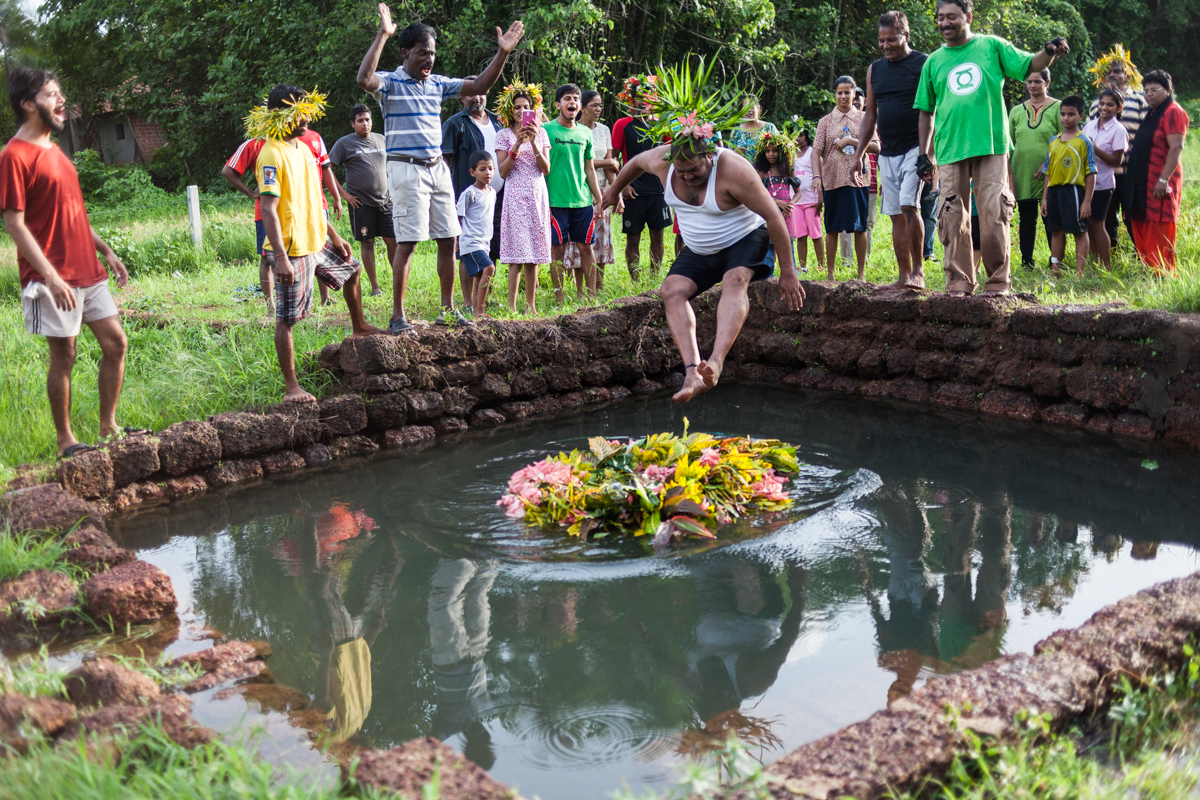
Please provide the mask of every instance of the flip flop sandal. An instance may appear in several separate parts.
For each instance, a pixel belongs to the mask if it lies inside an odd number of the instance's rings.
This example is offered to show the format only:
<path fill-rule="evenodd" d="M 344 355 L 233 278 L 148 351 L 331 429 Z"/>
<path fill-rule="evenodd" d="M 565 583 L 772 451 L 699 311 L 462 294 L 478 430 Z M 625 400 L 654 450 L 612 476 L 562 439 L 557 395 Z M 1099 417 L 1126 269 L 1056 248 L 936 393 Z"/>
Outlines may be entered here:
<path fill-rule="evenodd" d="M 77 443 L 68 447 L 58 456 L 59 460 L 66 460 L 80 454 L 94 451 L 98 449 L 93 446 L 82 443 Z"/>
<path fill-rule="evenodd" d="M 127 436 L 136 436 L 149 435 L 151 431 L 143 428 L 127 427 L 123 427 L 123 433 Z"/>
<path fill-rule="evenodd" d="M 398 317 L 390 320 L 387 328 L 387 332 L 392 335 L 410 334 L 415 335 L 415 328 L 405 317 Z"/>

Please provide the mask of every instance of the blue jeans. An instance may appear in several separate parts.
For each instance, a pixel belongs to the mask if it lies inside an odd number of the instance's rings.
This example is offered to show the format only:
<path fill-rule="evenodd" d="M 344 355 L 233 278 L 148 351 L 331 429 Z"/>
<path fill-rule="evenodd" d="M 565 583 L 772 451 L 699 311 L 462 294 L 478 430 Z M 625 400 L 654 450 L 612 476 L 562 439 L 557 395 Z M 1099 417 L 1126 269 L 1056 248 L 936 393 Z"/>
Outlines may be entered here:
<path fill-rule="evenodd" d="M 921 214 L 924 224 L 925 231 L 924 246 L 924 259 L 930 259 L 934 254 L 934 240 L 936 235 L 935 220 L 935 211 L 937 203 L 937 196 L 935 195 L 922 199 L 921 204 Z"/>

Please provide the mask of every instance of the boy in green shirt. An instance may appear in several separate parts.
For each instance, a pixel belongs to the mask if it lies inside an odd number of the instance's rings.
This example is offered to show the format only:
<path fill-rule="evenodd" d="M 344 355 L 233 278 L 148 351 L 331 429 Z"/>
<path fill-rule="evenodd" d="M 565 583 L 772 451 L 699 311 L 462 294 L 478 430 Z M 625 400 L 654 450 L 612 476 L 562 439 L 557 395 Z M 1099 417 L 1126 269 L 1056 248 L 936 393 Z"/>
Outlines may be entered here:
<path fill-rule="evenodd" d="M 596 296 L 594 254 L 591 246 L 594 229 L 594 219 L 602 201 L 593 164 L 593 142 L 591 130 L 575 121 L 582 108 L 580 88 L 574 84 L 565 84 L 556 89 L 557 118 L 543 126 L 551 144 L 550 160 L 551 166 L 546 178 L 551 214 L 551 273 L 558 303 L 563 303 L 563 262 L 568 242 L 577 243 L 580 257 L 580 268 L 574 271 L 578 297 L 582 300 L 585 281 L 590 296 Z"/>
<path fill-rule="evenodd" d="M 1060 118 L 1062 132 L 1049 140 L 1047 157 L 1042 167 L 1045 177 L 1041 209 L 1051 236 L 1051 271 L 1055 278 L 1059 277 L 1061 260 L 1064 254 L 1066 233 L 1072 233 L 1075 239 L 1076 271 L 1079 276 L 1083 275 L 1089 248 L 1088 226 L 1097 170 L 1092 142 L 1080 132 L 1079 125 L 1083 120 L 1086 107 L 1080 95 L 1071 95 L 1061 101 Z"/>
<path fill-rule="evenodd" d="M 1066 41 L 1060 37 L 1046 44 L 1044 51 L 1034 54 L 1023 52 L 1002 38 L 972 34 L 973 0 L 937 0 L 937 23 L 945 44 L 931 55 L 923 66 L 914 105 L 920 111 L 918 171 L 926 181 L 935 179 L 932 154 L 936 151 L 942 202 L 937 225 L 944 247 L 948 295 L 965 297 L 976 289 L 972 257 L 969 205 L 972 180 L 976 190 L 984 268 L 988 276 L 984 294 L 1007 294 L 1010 289 L 1010 222 L 1015 202 L 1008 186 L 1007 155 L 1011 145 L 1003 93 L 1004 79 L 1020 80 L 1051 65 L 1055 57 L 1070 52 Z M 933 144 L 936 113 L 936 149 Z"/>

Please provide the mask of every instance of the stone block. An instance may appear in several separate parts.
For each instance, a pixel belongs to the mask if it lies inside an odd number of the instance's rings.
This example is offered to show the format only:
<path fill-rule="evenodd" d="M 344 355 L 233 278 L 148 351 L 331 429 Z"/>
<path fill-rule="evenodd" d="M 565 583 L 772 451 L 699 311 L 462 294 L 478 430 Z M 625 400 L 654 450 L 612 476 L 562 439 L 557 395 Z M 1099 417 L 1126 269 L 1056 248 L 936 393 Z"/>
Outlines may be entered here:
<path fill-rule="evenodd" d="M 528 418 L 534 416 L 537 412 L 537 410 L 532 402 L 528 401 L 511 401 L 501 405 L 498 410 L 502 413 L 507 420 L 511 421 Z"/>
<path fill-rule="evenodd" d="M 305 469 L 307 465 L 306 461 L 299 453 L 289 450 L 283 450 L 261 456 L 259 460 L 265 476 L 270 477 L 289 473 Z"/>
<path fill-rule="evenodd" d="M 1048 339 L 1055 330 L 1054 309 L 1050 307 L 1040 306 L 1028 306 L 1015 310 L 1009 318 L 1012 330 L 1016 335 L 1040 339 Z"/>
<path fill-rule="evenodd" d="M 887 376 L 887 350 L 880 348 L 868 348 L 857 361 L 856 370 L 858 375 L 867 379 L 880 379 Z"/>
<path fill-rule="evenodd" d="M 188 475 L 175 478 L 171 478 L 166 481 L 166 489 L 172 500 L 180 500 L 198 496 L 208 491 L 208 485 L 203 476 L 199 475 Z"/>
<path fill-rule="evenodd" d="M 211 416 L 208 420 L 217 431 L 221 444 L 222 459 L 241 458 L 282 449 L 290 449 L 294 442 L 294 420 L 283 414 L 260 415 L 241 412 L 227 412 Z"/>
<path fill-rule="evenodd" d="M 930 398 L 932 403 L 948 408 L 975 411 L 979 402 L 979 393 L 977 387 L 966 384 L 953 382 L 945 384 L 937 389 Z"/>
<path fill-rule="evenodd" d="M 1136 404 L 1141 398 L 1142 390 L 1140 377 L 1131 372 L 1123 370 L 1082 367 L 1070 371 L 1066 376 L 1066 391 L 1072 399 L 1103 409 L 1112 410 Z"/>
<path fill-rule="evenodd" d="M 829 386 L 830 391 L 847 394 L 859 394 L 863 382 L 859 379 L 846 376 L 837 376 L 832 379 Z"/>
<path fill-rule="evenodd" d="M 401 449 L 425 442 L 435 438 L 436 432 L 433 427 L 413 425 L 386 431 L 384 435 L 384 448 L 390 450 Z"/>
<path fill-rule="evenodd" d="M 400 346 L 395 336 L 380 335 L 347 338 L 342 342 L 338 355 L 338 363 L 342 370 L 349 374 L 372 374 L 406 372 L 409 367 L 407 354 Z"/>
<path fill-rule="evenodd" d="M 647 378 L 643 378 L 636 383 L 632 389 L 633 394 L 645 396 L 652 395 L 662 390 L 662 384 Z"/>
<path fill-rule="evenodd" d="M 319 406 L 320 420 L 328 436 L 335 437 L 357 433 L 367 427 L 368 421 L 365 402 L 362 397 L 356 394 L 347 394 L 322 400 Z"/>
<path fill-rule="evenodd" d="M 349 435 L 333 439 L 328 446 L 331 457 L 335 460 L 353 457 L 368 456 L 374 453 L 379 449 L 379 445 L 364 435 Z"/>
<path fill-rule="evenodd" d="M 438 436 L 465 432 L 468 428 L 467 422 L 460 417 L 445 415 L 434 421 L 432 426 Z"/>
<path fill-rule="evenodd" d="M 264 473 L 261 463 L 257 458 L 223 460 L 209 470 L 206 475 L 206 480 L 209 487 L 213 489 L 220 489 L 262 479 Z"/>
<path fill-rule="evenodd" d="M 326 435 L 325 430 L 321 423 L 321 412 L 319 403 L 304 403 L 280 402 L 267 407 L 263 413 L 269 416 L 279 415 L 289 420 L 292 446 L 301 446 L 322 440 Z"/>
<path fill-rule="evenodd" d="M 437 366 L 430 364 L 418 364 L 409 369 L 408 376 L 412 388 L 423 390 L 436 390 L 442 388 L 445 384 L 442 370 Z"/>
<path fill-rule="evenodd" d="M 890 376 L 906 375 L 914 371 L 917 360 L 917 353 L 909 348 L 901 347 L 888 349 L 886 357 L 887 371 Z"/>
<path fill-rule="evenodd" d="M 1148 363 L 1151 350 L 1130 342 L 1106 340 L 1098 340 L 1091 349 L 1093 360 L 1103 366 L 1140 366 Z"/>
<path fill-rule="evenodd" d="M 111 499 L 113 510 L 117 513 L 126 513 L 130 511 L 146 509 L 167 502 L 170 498 L 165 486 L 151 482 L 140 482 L 130 484 L 118 490 L 113 494 Z"/>
<path fill-rule="evenodd" d="M 979 406 L 980 411 L 985 414 L 1029 421 L 1037 419 L 1040 409 L 1033 397 L 1025 393 L 1006 389 L 999 389 L 986 393 Z"/>
<path fill-rule="evenodd" d="M 1063 368 L 1044 366 L 1035 366 L 1028 371 L 1028 386 L 1036 396 L 1046 398 L 1060 398 L 1066 394 L 1066 376 Z"/>
<path fill-rule="evenodd" d="M 486 373 L 486 366 L 482 361 L 475 360 L 471 361 L 465 361 L 447 365 L 442 367 L 442 376 L 446 383 L 452 386 L 463 386 L 481 381 Z"/>
<path fill-rule="evenodd" d="M 537 371 L 527 369 L 518 372 L 511 381 L 512 395 L 513 399 L 530 399 L 542 396 L 548 392 L 548 383 Z"/>
<path fill-rule="evenodd" d="M 368 422 L 371 428 L 384 430 L 401 427 L 407 423 L 408 411 L 408 398 L 406 393 L 397 393 L 374 396 L 365 406 Z"/>
<path fill-rule="evenodd" d="M 355 783 L 383 795 L 418 798 L 437 774 L 439 796 L 445 800 L 507 800 L 515 794 L 504 785 L 497 782 L 484 770 L 435 738 L 429 737 L 410 741 L 390 750 L 362 750 L 357 755 L 357 763 L 353 773 Z M 350 772 L 349 766 L 343 766 L 343 780 L 348 779 Z"/>
<path fill-rule="evenodd" d="M 403 391 L 411 386 L 411 381 L 407 375 L 400 373 L 386 373 L 374 375 L 357 375 L 348 377 L 344 384 L 352 391 L 366 395 L 374 395 L 394 393 Z"/>
<path fill-rule="evenodd" d="M 22 756 L 27 752 L 32 739 L 38 736 L 52 737 L 61 732 L 75 715 L 77 710 L 72 704 L 48 697 L 31 697 L 13 692 L 0 694 L 0 745 Z"/>
<path fill-rule="evenodd" d="M 799 386 L 807 389 L 826 390 L 830 388 L 832 378 L 826 370 L 819 368 L 810 368 L 800 372 L 797 381 Z"/>
<path fill-rule="evenodd" d="M 112 462 L 113 480 L 114 488 L 119 488 L 144 479 L 158 472 L 161 467 L 158 452 L 158 441 L 156 437 L 144 435 L 133 435 L 124 437 L 105 446 Z"/>
<path fill-rule="evenodd" d="M 1184 406 L 1174 406 L 1167 411 L 1165 419 L 1165 438 L 1172 441 L 1200 450 L 1200 407 Z"/>
<path fill-rule="evenodd" d="M 207 672 L 221 667 L 269 656 L 273 648 L 269 643 L 260 641 L 248 642 L 235 640 L 222 643 L 207 649 L 178 656 L 168 661 L 168 667 L 175 668 L 187 665 L 194 665 Z"/>
<path fill-rule="evenodd" d="M 11 634 L 31 629 L 39 624 L 51 623 L 61 619 L 72 612 L 77 602 L 78 589 L 74 581 L 61 572 L 40 569 L 27 572 L 13 579 L 0 582 L 0 634 Z"/>
<path fill-rule="evenodd" d="M 333 342 L 324 346 L 318 353 L 317 358 L 317 362 L 320 367 L 325 370 L 336 373 L 341 371 L 339 352 L 341 346 L 341 342 Z"/>
<path fill-rule="evenodd" d="M 109 453 L 103 450 L 92 450 L 61 461 L 57 470 L 57 479 L 64 489 L 80 497 L 94 499 L 110 495 L 114 487 L 113 465 Z"/>
<path fill-rule="evenodd" d="M 444 414 L 466 418 L 479 401 L 463 387 L 450 387 L 442 392 Z"/>
<path fill-rule="evenodd" d="M 410 392 L 407 397 L 407 417 L 409 422 L 420 422 L 433 420 L 441 416 L 444 411 L 444 405 L 442 397 L 438 392 L 428 391 L 424 392 Z"/>
<path fill-rule="evenodd" d="M 820 360 L 832 370 L 845 373 L 854 371 L 866 348 L 863 343 L 857 340 L 846 340 L 834 339 L 825 341 L 820 350 Z"/>
<path fill-rule="evenodd" d="M 1135 412 L 1125 412 L 1118 415 L 1113 424 L 1112 435 L 1144 441 L 1153 441 L 1158 435 L 1153 422 L 1149 416 Z"/>
<path fill-rule="evenodd" d="M 1096 413 L 1088 419 L 1085 427 L 1090 432 L 1106 436 L 1111 434 L 1114 421 L 1113 415 L 1105 411 L 1101 411 Z"/>
<path fill-rule="evenodd" d="M 123 666 L 108 658 L 99 658 L 86 661 L 67 675 L 63 681 L 69 701 L 80 708 L 115 705 L 146 705 L 161 697 L 161 690 L 152 678 Z"/>
<path fill-rule="evenodd" d="M 603 386 L 611 382 L 613 377 L 611 368 L 607 364 L 600 362 L 594 362 L 586 367 L 582 373 L 582 380 L 584 384 L 591 386 Z"/>
<path fill-rule="evenodd" d="M 106 531 L 103 513 L 97 506 L 74 495 L 54 482 L 14 491 L 0 497 L 0 522 L 8 524 L 12 530 L 41 530 L 64 533 L 76 525 Z"/>
<path fill-rule="evenodd" d="M 566 409 L 577 408 L 586 404 L 583 395 L 582 391 L 577 391 L 558 396 L 560 403 L 560 407 Z M 475 426 L 474 419 L 471 424 Z"/>
<path fill-rule="evenodd" d="M 608 366 L 611 372 L 611 382 L 617 384 L 633 384 L 643 376 L 636 360 L 632 357 L 618 358 L 608 359 L 603 363 Z"/>
<path fill-rule="evenodd" d="M 90 526 L 84 526 L 73 531 L 63 539 L 63 544 L 69 548 L 75 548 L 90 546 L 107 549 L 116 548 L 116 544 L 106 532 Z"/>
<path fill-rule="evenodd" d="M 1120 301 L 1101 305 L 1065 305 L 1056 307 L 1054 316 L 1055 328 L 1063 333 L 1080 336 L 1096 336 L 1099 321 L 1105 312 L 1124 307 L 1125 303 Z"/>
<path fill-rule="evenodd" d="M 86 581 L 83 586 L 83 592 L 90 615 L 98 622 L 108 622 L 115 630 L 127 624 L 137 624 L 158 620 L 175 612 L 176 600 L 169 577 L 160 569 L 143 561 L 135 561 L 117 566 Z"/>
<path fill-rule="evenodd" d="M 958 371 L 956 357 L 947 354 L 931 352 L 918 353 L 913 372 L 915 376 L 924 380 L 932 380 L 937 381 L 952 380 L 957 377 Z"/>
<path fill-rule="evenodd" d="M 1089 412 L 1085 406 L 1071 403 L 1062 403 L 1050 406 L 1042 410 L 1042 421 L 1046 423 L 1065 427 L 1078 428 L 1083 428 L 1088 420 Z"/>
<path fill-rule="evenodd" d="M 891 380 L 871 380 L 862 384 L 860 388 L 860 393 L 865 397 L 873 399 L 878 399 L 885 398 L 889 396 Z"/>
<path fill-rule="evenodd" d="M 109 547 L 87 544 L 68 550 L 64 553 L 64 560 L 78 567 L 89 574 L 93 574 L 104 571 L 118 565 L 136 560 L 136 554 L 131 551 L 117 547 Z"/>
<path fill-rule="evenodd" d="M 943 339 L 943 346 L 948 350 L 955 352 L 972 352 L 984 347 L 985 339 L 983 332 L 976 328 L 964 327 L 953 329 L 947 332 Z"/>
<path fill-rule="evenodd" d="M 325 466 L 332 462 L 333 458 L 327 446 L 323 444 L 312 444 L 301 448 L 299 452 L 305 463 L 307 468 L 316 468 Z"/>
<path fill-rule="evenodd" d="M 88 746 L 90 751 L 96 750 L 98 758 L 117 760 L 122 756 L 112 736 L 121 732 L 127 737 L 126 741 L 136 738 L 146 724 L 155 721 L 172 741 L 188 749 L 208 744 L 219 738 L 214 731 L 197 723 L 191 716 L 186 705 L 168 695 L 152 706 L 113 705 L 80 715 L 65 726 L 59 737 L 60 742 L 72 743 L 81 736 L 100 739 Z"/>
<path fill-rule="evenodd" d="M 1158 310 L 1137 310 L 1125 308 L 1114 308 L 1103 311 L 1099 319 L 1095 321 L 1095 335 L 1109 338 L 1133 341 L 1139 339 L 1154 338 L 1174 325 L 1178 318 L 1171 314 Z"/>
<path fill-rule="evenodd" d="M 778 332 L 764 334 L 758 341 L 758 349 L 761 358 L 767 362 L 784 366 L 794 366 L 800 362 L 796 352 L 799 341 L 799 337 L 793 334 Z"/>
<path fill-rule="evenodd" d="M 582 393 L 585 403 L 590 404 L 602 403 L 612 399 L 613 393 L 609 388 L 595 386 L 584 390 Z"/>
<path fill-rule="evenodd" d="M 927 382 L 916 378 L 902 377 L 889 382 L 888 396 L 893 399 L 916 403 L 925 403 L 930 400 L 931 390 Z"/>
<path fill-rule="evenodd" d="M 995 382 L 1001 386 L 1020 389 L 1029 388 L 1030 383 L 1029 376 L 1030 365 L 1026 362 L 1019 359 L 1007 359 L 997 363 L 993 377 Z"/>
<path fill-rule="evenodd" d="M 579 369 L 555 365 L 544 368 L 542 375 L 550 391 L 557 393 L 577 391 L 583 387 Z"/>
<path fill-rule="evenodd" d="M 478 398 L 481 403 L 493 403 L 510 399 L 512 395 L 512 390 L 510 384 L 500 376 L 489 372 L 483 377 L 478 386 L 473 392 Z"/>
<path fill-rule="evenodd" d="M 471 415 L 471 419 L 470 423 L 471 427 L 487 428 L 496 427 L 506 422 L 506 420 L 503 414 L 493 409 L 477 409 Z"/>

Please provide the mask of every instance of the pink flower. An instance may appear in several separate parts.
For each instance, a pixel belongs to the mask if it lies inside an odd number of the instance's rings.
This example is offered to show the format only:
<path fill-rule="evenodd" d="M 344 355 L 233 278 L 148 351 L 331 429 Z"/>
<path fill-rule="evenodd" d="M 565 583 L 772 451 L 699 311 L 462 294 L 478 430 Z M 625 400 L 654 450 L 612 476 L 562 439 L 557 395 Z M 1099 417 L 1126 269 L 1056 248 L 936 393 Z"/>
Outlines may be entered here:
<path fill-rule="evenodd" d="M 642 473 L 642 477 L 647 481 L 653 483 L 664 483 L 674 477 L 675 471 L 675 467 L 671 466 L 663 466 L 652 464 L 646 467 Z"/>
<path fill-rule="evenodd" d="M 715 448 L 704 448 L 698 463 L 704 466 L 714 466 L 718 464 L 720 460 L 720 452 Z"/>

